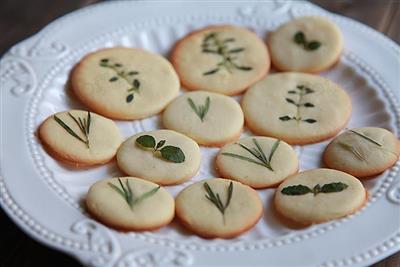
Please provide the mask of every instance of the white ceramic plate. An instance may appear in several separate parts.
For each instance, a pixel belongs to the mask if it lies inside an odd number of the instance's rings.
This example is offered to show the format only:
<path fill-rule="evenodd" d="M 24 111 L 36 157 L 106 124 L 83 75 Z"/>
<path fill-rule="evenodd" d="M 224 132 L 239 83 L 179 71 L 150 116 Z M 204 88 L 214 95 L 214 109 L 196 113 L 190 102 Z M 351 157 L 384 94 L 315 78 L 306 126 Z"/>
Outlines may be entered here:
<path fill-rule="evenodd" d="M 105 166 L 84 170 L 74 170 L 60 164 L 44 152 L 35 135 L 36 128 L 46 117 L 55 112 L 72 108 L 83 108 L 66 89 L 69 71 L 82 56 L 96 49 L 118 45 L 140 47 L 166 55 L 174 42 L 192 30 L 211 24 L 232 23 L 249 27 L 262 37 L 282 23 L 295 17 L 312 14 L 328 16 L 340 26 L 345 38 L 345 51 L 338 66 L 322 74 L 343 86 L 352 98 L 354 110 L 349 127 L 366 126 L 380 126 L 399 134 L 400 113 L 397 102 L 399 98 L 400 49 L 397 45 L 382 35 L 352 20 L 332 14 L 306 2 L 275 1 L 263 2 L 221 2 L 217 3 L 185 2 L 112 2 L 88 7 L 58 19 L 36 35 L 13 47 L 1 60 L 1 158 L 0 203 L 9 216 L 25 231 L 35 239 L 73 255 L 86 265 L 95 266 L 241 265 L 286 266 L 366 266 L 400 250 L 400 201 L 399 164 L 379 176 L 364 183 L 371 195 L 366 206 L 355 214 L 343 219 L 302 229 L 293 229 L 279 221 L 271 206 L 274 189 L 260 190 L 266 213 L 253 230 L 233 240 L 205 240 L 186 232 L 177 222 L 156 232 L 134 233 L 121 233 L 105 227 L 90 219 L 85 212 L 81 203 L 89 186 L 97 180 L 120 174 L 114 162 Z M 213 148 L 202 148 L 203 157 L 201 170 L 197 176 L 184 184 L 167 188 L 174 194 L 193 182 L 218 175 L 213 171 L 213 158 L 218 150 Z M 302 170 L 321 166 L 321 154 L 327 142 L 297 148 Z M 117 123 L 126 137 L 138 132 L 161 127 L 159 116 L 139 121 Z"/>

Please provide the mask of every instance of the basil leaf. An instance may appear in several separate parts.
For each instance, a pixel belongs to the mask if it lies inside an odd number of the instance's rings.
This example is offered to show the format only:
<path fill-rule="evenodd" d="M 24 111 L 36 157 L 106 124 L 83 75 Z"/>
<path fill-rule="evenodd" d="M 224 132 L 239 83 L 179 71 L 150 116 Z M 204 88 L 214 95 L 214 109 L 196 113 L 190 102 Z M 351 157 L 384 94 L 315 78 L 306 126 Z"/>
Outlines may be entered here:
<path fill-rule="evenodd" d="M 183 152 L 180 148 L 172 146 L 165 146 L 160 150 L 162 158 L 163 158 L 166 160 L 177 163 L 181 163 L 185 161 L 185 156 Z"/>
<path fill-rule="evenodd" d="M 333 183 L 325 184 L 321 187 L 320 192 L 326 193 L 339 192 L 345 190 L 348 186 L 347 184 L 340 182 L 335 182 L 337 183 Z"/>
<path fill-rule="evenodd" d="M 141 136 L 136 139 L 136 143 L 145 148 L 154 148 L 156 146 L 156 142 L 154 138 L 155 137 L 153 137 L 149 135 L 145 135 Z"/>
<path fill-rule="evenodd" d="M 302 185 L 292 185 L 294 186 L 289 186 L 282 189 L 281 192 L 282 194 L 289 195 L 302 195 L 313 192 L 309 187 Z"/>

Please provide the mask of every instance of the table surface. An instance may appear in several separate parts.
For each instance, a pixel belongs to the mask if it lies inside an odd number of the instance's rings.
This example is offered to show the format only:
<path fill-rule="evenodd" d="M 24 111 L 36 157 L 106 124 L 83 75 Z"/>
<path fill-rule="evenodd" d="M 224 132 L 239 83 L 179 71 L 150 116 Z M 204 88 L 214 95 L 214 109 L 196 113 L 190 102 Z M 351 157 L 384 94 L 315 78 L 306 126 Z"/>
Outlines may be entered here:
<path fill-rule="evenodd" d="M 15 0 L 2 0 L 0 3 L 0 55 L 4 54 L 11 46 L 24 39 L 34 34 L 53 20 L 65 14 L 80 8 L 101 1 L 91 0 L 66 0 L 62 1 L 46 0 L 35 1 Z M 56 266 L 61 267 L 66 266 L 70 267 L 81 266 L 76 260 L 64 254 L 46 247 L 33 240 L 21 231 L 0 209 L 0 227 L 1 231 L 0 254 L 0 267 L 23 266 L 23 267 L 44 266 Z M 386 35 L 398 43 L 400 43 L 400 0 L 394 0 L 311 0 L 313 2 L 330 11 L 352 18 L 370 26 Z M 400 252 L 389 257 L 374 265 L 374 267 L 396 267 L 400 266 Z"/>

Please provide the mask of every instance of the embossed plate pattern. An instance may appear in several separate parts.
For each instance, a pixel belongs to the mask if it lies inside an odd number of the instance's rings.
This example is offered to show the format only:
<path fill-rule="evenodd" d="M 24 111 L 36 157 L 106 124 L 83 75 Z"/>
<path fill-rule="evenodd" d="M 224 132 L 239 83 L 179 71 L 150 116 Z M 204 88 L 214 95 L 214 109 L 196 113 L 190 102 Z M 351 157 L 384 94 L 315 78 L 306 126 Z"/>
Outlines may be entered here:
<path fill-rule="evenodd" d="M 55 112 L 71 108 L 84 108 L 67 90 L 68 74 L 74 64 L 84 55 L 99 48 L 118 45 L 140 47 L 166 55 L 175 41 L 191 31 L 209 24 L 232 23 L 249 27 L 263 38 L 280 24 L 295 17 L 311 14 L 327 15 L 340 26 L 345 36 L 345 51 L 339 64 L 332 69 L 321 74 L 337 82 L 350 94 L 353 104 L 353 112 L 349 127 L 372 125 L 387 128 L 398 134 L 400 130 L 399 94 L 398 90 L 400 49 L 396 44 L 378 33 L 356 22 L 327 12 L 309 3 L 298 1 L 274 1 L 264 2 L 231 2 L 204 3 L 198 2 L 115 2 L 91 6 L 58 19 L 36 35 L 10 49 L 0 62 L 0 78 L 2 102 L 0 203 L 13 220 L 34 238 L 73 255 L 85 264 L 92 266 L 197 266 L 221 264 L 231 265 L 312 266 L 364 266 L 400 250 L 400 202 L 399 163 L 376 178 L 363 182 L 371 194 L 367 205 L 355 214 L 336 221 L 301 229 L 293 229 L 279 221 L 271 205 L 274 189 L 259 190 L 265 209 L 265 215 L 251 232 L 232 240 L 204 240 L 188 233 L 176 222 L 156 232 L 134 233 L 121 233 L 105 227 L 90 219 L 83 209 L 82 200 L 89 186 L 100 178 L 121 175 L 114 163 L 87 170 L 74 170 L 60 164 L 45 153 L 35 135 L 37 127 L 43 119 Z M 187 185 L 205 178 L 216 176 L 212 160 L 219 149 L 202 147 L 203 160 L 199 174 L 188 182 L 167 189 L 174 195 Z M 327 141 L 316 144 L 296 148 L 303 170 L 321 166 L 320 158 Z M 124 136 L 161 127 L 159 115 L 144 120 L 129 122 L 117 122 Z M 242 135 L 252 135 L 248 130 Z"/>

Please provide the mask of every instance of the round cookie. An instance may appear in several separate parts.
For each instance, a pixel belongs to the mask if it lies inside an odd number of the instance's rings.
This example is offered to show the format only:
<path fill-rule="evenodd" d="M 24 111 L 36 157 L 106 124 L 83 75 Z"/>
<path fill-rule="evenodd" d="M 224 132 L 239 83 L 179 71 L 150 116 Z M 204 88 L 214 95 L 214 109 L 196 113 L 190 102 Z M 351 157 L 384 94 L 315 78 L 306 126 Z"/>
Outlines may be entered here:
<path fill-rule="evenodd" d="M 215 92 L 227 95 L 233 95 L 238 94 L 263 77 L 268 73 L 270 66 L 270 60 L 267 48 L 263 41 L 254 33 L 244 28 L 231 25 L 220 25 L 218 26 L 211 26 L 192 32 L 178 42 L 175 46 L 171 54 L 171 61 L 175 68 L 181 80 L 183 87 L 190 90 L 203 90 Z"/>
<path fill-rule="evenodd" d="M 92 185 L 89 190 L 86 197 L 86 206 L 89 213 L 98 220 L 103 223 L 118 230 L 133 231 L 141 231 L 157 229 L 171 222 L 174 216 L 174 209 L 175 205 L 173 197 L 163 188 L 154 183 L 137 178 L 131 177 L 122 177 L 120 178 L 112 178 L 99 181 Z"/>
<path fill-rule="evenodd" d="M 279 73 L 270 75 L 250 88 L 243 97 L 242 106 L 247 125 L 252 131 L 259 135 L 271 136 L 285 141 L 291 144 L 297 144 L 301 145 L 318 142 L 329 138 L 336 135 L 347 123 L 350 117 L 352 108 L 350 99 L 346 92 L 333 82 L 322 77 L 314 75 L 301 73 Z"/>
<path fill-rule="evenodd" d="M 119 47 L 115 47 L 96 51 L 86 56 L 77 64 L 72 73 L 71 78 L 71 87 L 78 98 L 91 109 L 98 113 L 111 118 L 116 119 L 128 120 L 144 118 L 158 113 L 162 111 L 168 103 L 178 95 L 180 84 L 178 76 L 172 66 L 166 59 L 159 55 L 151 53 L 141 49 Z"/>
<path fill-rule="evenodd" d="M 47 152 L 57 159 L 74 166 L 79 167 L 84 167 L 106 163 L 114 157 L 122 141 L 122 137 L 118 128 L 115 123 L 111 120 L 101 116 L 95 113 L 81 110 L 72 110 L 68 111 L 60 112 L 50 116 L 39 126 L 38 135 Z"/>
<path fill-rule="evenodd" d="M 274 201 L 278 212 L 284 216 L 296 222 L 306 225 L 323 222 L 340 218 L 351 214 L 357 211 L 366 203 L 367 197 L 367 193 L 360 181 L 354 177 L 346 173 L 340 171 L 329 169 L 313 169 L 296 174 L 285 180 L 278 188 L 276 192 Z"/>
<path fill-rule="evenodd" d="M 182 183 L 196 174 L 200 166 L 201 158 L 200 149 L 196 142 L 186 136 L 171 130 L 155 130 L 157 131 L 143 132 L 135 135 L 127 139 L 119 148 L 117 154 L 117 162 L 119 167 L 124 173 L 154 182 L 161 185 L 170 185 Z"/>
<path fill-rule="evenodd" d="M 227 143 L 238 139 L 242 130 L 244 122 L 243 112 L 239 104 L 232 98 L 222 95 L 209 92 L 199 91 L 184 94 L 174 100 L 165 110 L 163 114 L 163 123 L 165 127 L 182 133 L 192 138 L 201 145 L 210 146 L 221 146 Z"/>
<path fill-rule="evenodd" d="M 293 20 L 281 26 L 275 31 L 270 34 L 267 41 L 271 56 L 272 62 L 274 67 L 282 71 L 318 72 L 327 69 L 337 62 L 343 49 L 343 38 L 339 28 L 329 20 L 323 17 L 317 16 L 308 16 Z"/>
<path fill-rule="evenodd" d="M 283 181 L 287 177 L 297 172 L 299 165 L 296 153 L 291 146 L 283 141 L 274 138 L 264 137 L 247 137 L 239 140 L 238 142 L 225 145 L 220 151 L 216 158 L 216 164 L 217 170 L 222 177 L 235 180 L 248 185 L 254 188 L 263 188 L 275 186 Z"/>
<path fill-rule="evenodd" d="M 329 168 L 340 170 L 360 178 L 374 176 L 394 165 L 399 158 L 400 152 L 400 143 L 393 133 L 383 128 L 371 127 L 364 127 L 346 131 L 335 138 L 327 147 L 324 154 L 324 161 Z"/>
<path fill-rule="evenodd" d="M 218 178 L 200 181 L 187 187 L 178 194 L 175 201 L 176 207 L 176 215 L 184 225 L 186 227 L 198 235 L 207 238 L 232 238 L 241 234 L 252 228 L 258 222 L 262 215 L 263 211 L 262 203 L 258 194 L 255 190 L 238 182 L 225 179 Z"/>

